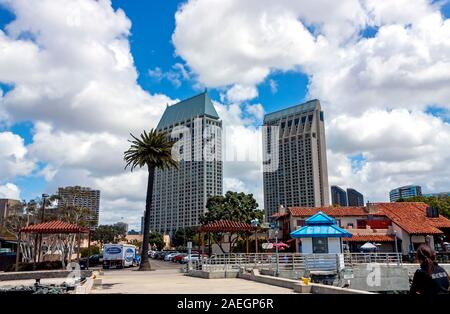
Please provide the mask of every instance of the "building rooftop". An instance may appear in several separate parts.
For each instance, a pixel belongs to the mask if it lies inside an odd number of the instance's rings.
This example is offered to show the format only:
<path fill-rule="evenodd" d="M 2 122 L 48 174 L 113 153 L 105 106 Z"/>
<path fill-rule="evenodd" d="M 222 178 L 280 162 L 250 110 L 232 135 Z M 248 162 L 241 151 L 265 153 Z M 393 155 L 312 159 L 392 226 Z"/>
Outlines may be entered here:
<path fill-rule="evenodd" d="M 332 218 L 320 211 L 314 215 L 306 220 L 305 223 L 306 225 L 294 231 L 290 234 L 292 238 L 299 238 L 322 237 L 346 237 L 351 238 L 352 234 L 336 225 L 336 221 Z"/>
<path fill-rule="evenodd" d="M 298 114 L 314 110 L 318 107 L 320 108 L 320 104 L 318 99 L 314 99 L 301 104 L 290 107 L 277 111 L 270 113 L 265 115 L 264 119 L 264 123 L 265 122 L 278 119 L 285 116 Z"/>
<path fill-rule="evenodd" d="M 434 218 L 428 217 L 427 212 L 428 205 L 422 202 L 397 202 L 395 203 L 370 203 L 370 211 L 367 207 L 289 207 L 288 211 L 292 217 L 309 217 L 319 212 L 322 212 L 333 217 L 358 216 L 366 216 L 370 215 L 377 216 L 384 216 L 410 234 L 442 234 L 441 228 L 450 228 L 450 219 L 440 215 Z M 285 215 L 278 215 L 279 218 Z"/>
<path fill-rule="evenodd" d="M 212 118 L 219 119 L 218 113 L 217 113 L 211 100 L 206 91 L 200 94 L 184 100 L 173 105 L 167 107 L 162 116 L 158 124 L 157 129 L 162 129 L 169 126 L 189 119 L 194 117 L 201 116 L 208 116 Z"/>

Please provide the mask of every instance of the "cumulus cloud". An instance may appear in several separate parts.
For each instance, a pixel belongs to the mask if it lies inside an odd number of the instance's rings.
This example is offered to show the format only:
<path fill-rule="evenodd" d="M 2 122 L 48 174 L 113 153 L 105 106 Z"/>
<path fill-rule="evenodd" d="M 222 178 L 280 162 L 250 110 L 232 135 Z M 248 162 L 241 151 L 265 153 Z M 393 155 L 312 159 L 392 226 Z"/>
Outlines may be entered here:
<path fill-rule="evenodd" d="M 248 90 L 255 88 L 273 72 L 299 71 L 309 76 L 308 97 L 320 99 L 325 112 L 329 151 L 330 183 L 352 184 L 377 200 L 387 200 L 386 190 L 398 184 L 421 183 L 426 189 L 450 189 L 447 178 L 450 174 L 443 165 L 449 156 L 446 148 L 450 131 L 445 120 L 423 113 L 430 105 L 447 112 L 450 106 L 450 19 L 444 18 L 440 11 L 441 1 L 407 0 L 383 1 L 370 0 L 324 1 L 226 1 L 195 0 L 186 2 L 176 13 L 176 28 L 172 38 L 178 54 L 196 74 L 200 82 L 212 86 L 231 87 L 228 93 L 233 94 L 239 85 Z M 357 171 L 351 166 L 354 154 L 363 154 L 364 160 Z M 255 94 L 248 97 L 231 98 L 235 101 L 243 101 Z M 370 31 L 366 37 L 362 35 L 366 30 Z M 240 109 L 229 107 L 236 112 Z M 269 81 L 271 87 L 277 86 Z"/>
<path fill-rule="evenodd" d="M 374 200 L 387 200 L 389 190 L 406 184 L 418 184 L 428 191 L 448 191 L 450 175 L 448 168 L 450 160 L 450 124 L 443 122 L 442 119 L 419 112 L 412 112 L 402 109 L 390 111 L 374 110 L 366 113 L 361 117 L 340 116 L 332 121 L 329 126 L 328 139 L 328 156 L 330 183 L 356 187 Z M 352 167 L 352 155 L 361 155 L 359 167 Z"/>
<path fill-rule="evenodd" d="M 166 106 L 176 101 L 164 95 L 147 93 L 137 83 L 138 76 L 130 50 L 129 39 L 131 22 L 121 9 L 113 10 L 110 0 L 45 0 L 41 1 L 21 0 L 0 0 L 1 4 L 13 12 L 15 19 L 0 32 L 0 82 L 13 87 L 0 97 L 0 119 L 7 125 L 23 121 L 34 121 L 33 142 L 26 148 L 19 136 L 2 132 L 0 150 L 0 175 L 7 178 L 30 173 L 34 166 L 26 156 L 43 163 L 43 167 L 36 172 L 49 181 L 47 192 L 54 193 L 59 185 L 83 185 L 104 189 L 101 205 L 102 219 L 125 208 L 114 208 L 115 201 L 124 197 L 118 183 L 114 183 L 128 178 L 124 171 L 123 152 L 127 147 L 129 132 L 136 133 L 155 126 Z M 130 189 L 141 190 L 130 176 Z M 130 206 L 127 210 L 141 213 L 142 209 Z M 184 68 L 176 67 L 181 77 L 185 77 Z M 109 182 L 109 186 L 104 185 L 105 180 Z"/>
<path fill-rule="evenodd" d="M 15 184 L 9 183 L 7 183 L 3 185 L 0 185 L 0 198 L 3 198 L 20 200 L 20 190 Z"/>
<path fill-rule="evenodd" d="M 25 176 L 31 173 L 35 166 L 35 164 L 29 156 L 27 155 L 28 151 L 24 143 L 23 139 L 19 136 L 10 132 L 0 132 L 0 183 L 4 180 L 13 178 L 17 176 Z"/>

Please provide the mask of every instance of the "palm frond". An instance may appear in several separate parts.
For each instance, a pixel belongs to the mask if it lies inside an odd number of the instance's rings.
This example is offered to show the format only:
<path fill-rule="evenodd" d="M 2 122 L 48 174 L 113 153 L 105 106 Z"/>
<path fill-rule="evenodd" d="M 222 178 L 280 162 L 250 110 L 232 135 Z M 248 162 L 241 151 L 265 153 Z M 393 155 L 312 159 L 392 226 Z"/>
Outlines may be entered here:
<path fill-rule="evenodd" d="M 124 152 L 124 160 L 126 163 L 125 170 L 129 167 L 131 171 L 138 167 L 140 168 L 145 166 L 158 168 L 161 169 L 167 169 L 173 167 L 177 167 L 178 165 L 177 161 L 172 156 L 172 149 L 175 143 L 175 141 L 168 138 L 166 133 L 152 129 L 149 131 L 143 131 L 138 138 L 130 133 L 132 139 L 128 140 L 131 144 L 129 149 Z"/>

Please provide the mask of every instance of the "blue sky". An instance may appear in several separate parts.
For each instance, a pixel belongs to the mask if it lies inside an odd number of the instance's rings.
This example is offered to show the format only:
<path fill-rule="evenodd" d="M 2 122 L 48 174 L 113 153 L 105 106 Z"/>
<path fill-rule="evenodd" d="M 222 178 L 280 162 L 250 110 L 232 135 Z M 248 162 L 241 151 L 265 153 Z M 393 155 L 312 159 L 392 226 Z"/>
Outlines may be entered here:
<path fill-rule="evenodd" d="M 183 59 L 175 55 L 174 47 L 171 40 L 175 25 L 174 15 L 178 7 L 184 1 L 137 1 L 115 0 L 111 2 L 115 9 L 121 8 L 132 22 L 130 41 L 133 58 L 139 74 L 138 81 L 142 88 L 150 92 L 166 94 L 173 98 L 182 99 L 190 97 L 200 91 L 195 85 L 195 79 L 183 81 L 180 86 L 176 86 L 167 79 L 157 80 L 151 77 L 147 72 L 159 67 L 163 72 L 170 71 L 175 63 L 182 63 Z M 308 80 L 307 76 L 297 71 L 284 72 L 279 71 L 270 75 L 267 81 L 259 85 L 259 96 L 253 102 L 264 102 L 266 112 L 274 111 L 287 106 L 302 102 L 306 96 Z M 23 199 L 32 199 L 40 195 L 47 185 L 44 178 L 35 174 L 26 178 L 20 177 L 13 182 L 21 187 Z M 32 142 L 33 126 L 33 121 L 24 121 L 10 126 L 8 130 L 21 136 L 27 145 Z M 4 8 L 0 7 L 0 25 L 2 29 L 14 19 L 14 15 Z M 215 89 L 208 89 L 209 95 L 214 99 L 219 100 L 219 91 Z M 277 91 L 272 93 L 269 81 L 271 79 L 277 81 Z M 4 94 L 9 90 L 10 86 L 1 84 Z M 36 173 L 41 169 L 42 165 L 34 172 Z M 46 194 L 54 191 L 46 190 Z"/>
<path fill-rule="evenodd" d="M 142 210 L 141 188 L 146 183 L 137 184 L 135 175 L 124 175 L 120 153 L 130 130 L 149 127 L 157 122 L 166 102 L 189 97 L 207 88 L 210 95 L 217 102 L 225 123 L 233 127 L 235 145 L 255 150 L 258 133 L 255 127 L 260 124 L 259 109 L 269 112 L 297 104 L 312 98 L 319 98 L 325 111 L 330 184 L 356 188 L 373 201 L 387 201 L 388 190 L 402 184 L 422 184 L 424 192 L 450 189 L 449 154 L 445 144 L 450 135 L 449 74 L 444 70 L 450 67 L 450 41 L 447 28 L 433 14 L 436 9 L 426 0 L 411 0 L 409 7 L 396 7 L 394 2 L 374 2 L 371 10 L 358 7 L 348 8 L 339 16 L 341 2 L 331 1 L 318 17 L 316 3 L 302 0 L 282 3 L 281 8 L 270 2 L 263 6 L 257 1 L 230 1 L 227 10 L 221 10 L 220 1 L 140 1 L 118 0 L 96 2 L 88 0 L 71 1 L 60 0 L 37 3 L 32 0 L 11 1 L 11 11 L 0 4 L 0 28 L 6 35 L 5 46 L 21 51 L 12 59 L 0 57 L 0 87 L 4 96 L 0 101 L 0 134 L 16 149 L 14 173 L 0 167 L 0 192 L 9 184 L 17 185 L 22 199 L 32 199 L 44 192 L 53 193 L 58 185 L 80 184 L 91 185 L 104 190 L 102 201 L 107 222 L 126 216 L 131 207 L 130 220 L 137 220 Z M 252 164 L 234 164 L 225 170 L 225 187 L 253 193 L 262 206 L 262 176 L 257 162 Z M 134 62 L 125 66 L 116 60 L 96 58 L 97 51 L 106 57 L 118 39 L 123 53 L 131 53 Z M 80 33 L 74 33 L 60 17 L 79 12 L 84 19 Z M 234 100 L 228 95 L 235 87 L 248 88 L 244 99 Z M 433 1 L 441 4 L 442 19 L 449 23 L 450 2 Z M 80 118 L 79 106 L 95 109 L 98 113 L 94 120 L 89 114 Z M 16 98 L 8 97 L 17 89 L 37 92 L 34 99 L 25 93 Z M 12 10 L 23 18 L 8 32 L 4 27 L 17 19 Z M 72 37 L 74 46 L 66 49 L 58 44 Z M 87 6 L 75 6 L 81 2 L 91 5 L 95 10 L 83 11 Z M 127 19 L 131 22 L 130 37 L 122 37 L 128 31 Z M 190 14 L 180 11 L 180 5 L 185 3 Z M 31 41 L 33 37 L 42 36 L 40 43 Z M 116 12 L 120 8 L 125 12 L 126 19 Z M 7 131 L 16 134 L 17 138 L 6 136 Z M 48 63 L 46 53 L 56 62 Z M 135 69 L 138 74 L 136 83 L 133 78 Z M 128 190 L 121 189 L 121 185 L 131 186 Z M 4 111 L 10 118 L 1 118 Z M 22 35 L 14 37 L 14 30 Z M 174 20 L 178 10 L 179 21 Z M 249 90 L 258 96 L 249 96 Z M 97 160 L 105 161 L 95 166 Z"/>

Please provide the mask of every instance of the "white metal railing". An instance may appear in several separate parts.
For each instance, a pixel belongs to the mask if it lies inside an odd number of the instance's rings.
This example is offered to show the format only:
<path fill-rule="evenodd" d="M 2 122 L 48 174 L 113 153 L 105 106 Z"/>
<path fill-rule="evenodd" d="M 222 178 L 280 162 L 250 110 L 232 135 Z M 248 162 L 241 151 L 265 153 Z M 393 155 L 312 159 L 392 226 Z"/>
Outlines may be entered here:
<path fill-rule="evenodd" d="M 344 268 L 344 266 L 350 267 L 356 264 L 372 263 L 401 265 L 401 253 L 355 253 L 333 254 L 316 254 L 294 253 L 279 253 L 277 258 L 276 253 L 229 253 L 227 254 L 219 254 L 206 258 L 201 259 L 188 264 L 188 270 L 192 269 L 210 271 L 225 271 L 238 270 L 242 267 L 249 268 L 263 268 L 271 270 L 286 271 L 294 271 L 304 270 L 313 271 L 317 270 L 332 271 L 338 271 Z"/>
<path fill-rule="evenodd" d="M 344 263 L 350 266 L 356 264 L 376 263 L 383 264 L 391 264 L 402 265 L 402 257 L 401 253 L 344 253 Z"/>

